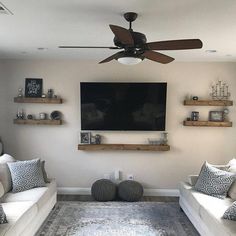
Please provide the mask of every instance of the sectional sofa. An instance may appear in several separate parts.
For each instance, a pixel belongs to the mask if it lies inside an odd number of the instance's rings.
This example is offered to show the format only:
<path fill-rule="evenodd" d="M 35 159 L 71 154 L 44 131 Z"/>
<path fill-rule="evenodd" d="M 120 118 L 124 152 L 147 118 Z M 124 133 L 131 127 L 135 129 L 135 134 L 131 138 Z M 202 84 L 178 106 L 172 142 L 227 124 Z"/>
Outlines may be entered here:
<path fill-rule="evenodd" d="M 193 189 L 193 186 L 196 180 L 193 181 L 189 181 L 189 183 L 185 182 L 181 182 L 180 187 L 180 196 L 179 203 L 182 209 L 186 214 L 192 223 L 198 231 L 202 236 L 236 236 L 236 222 L 231 220 L 226 220 L 222 218 L 223 215 L 227 208 L 233 204 L 234 200 L 229 197 L 225 198 L 226 199 L 221 199 L 204 194 Z"/>
<path fill-rule="evenodd" d="M 41 187 L 28 190 L 22 192 L 16 193 L 9 192 L 3 195 L 1 199 L 1 203 L 7 218 L 8 223 L 4 224 L 0 224 L 0 236 L 32 236 L 35 234 L 54 206 L 56 202 L 56 194 L 57 196 L 56 188 L 56 184 L 55 180 L 50 180 L 52 181 L 45 186 L 47 187 Z M 4 188 L 0 182 L 0 189 Z"/>
<path fill-rule="evenodd" d="M 51 179 L 46 179 L 46 186 L 34 188 L 24 191 L 13 193 L 11 190 L 11 183 L 12 185 L 11 175 L 7 165 L 8 162 L 13 162 L 16 160 L 8 154 L 1 155 L 2 150 L 1 149 L 2 146 L 0 141 L 0 199 L 3 210 L 5 212 L 8 223 L 0 224 L 0 236 L 31 236 L 35 235 L 35 234 L 54 206 L 56 202 L 57 195 L 56 184 L 55 180 Z M 44 179 L 46 178 L 44 175 Z"/>

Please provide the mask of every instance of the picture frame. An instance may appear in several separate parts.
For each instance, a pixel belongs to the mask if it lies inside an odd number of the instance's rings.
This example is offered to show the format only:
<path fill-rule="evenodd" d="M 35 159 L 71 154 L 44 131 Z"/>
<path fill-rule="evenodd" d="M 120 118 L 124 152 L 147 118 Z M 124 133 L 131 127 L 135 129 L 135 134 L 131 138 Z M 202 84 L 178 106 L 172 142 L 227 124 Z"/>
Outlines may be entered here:
<path fill-rule="evenodd" d="M 80 140 L 81 144 L 90 144 L 91 142 L 91 133 L 89 132 L 80 132 Z"/>
<path fill-rule="evenodd" d="M 40 97 L 42 96 L 43 84 L 43 79 L 37 78 L 26 78 L 25 81 L 25 97 Z"/>
<path fill-rule="evenodd" d="M 220 122 L 224 121 L 224 112 L 222 111 L 210 111 L 209 114 L 209 121 Z"/>

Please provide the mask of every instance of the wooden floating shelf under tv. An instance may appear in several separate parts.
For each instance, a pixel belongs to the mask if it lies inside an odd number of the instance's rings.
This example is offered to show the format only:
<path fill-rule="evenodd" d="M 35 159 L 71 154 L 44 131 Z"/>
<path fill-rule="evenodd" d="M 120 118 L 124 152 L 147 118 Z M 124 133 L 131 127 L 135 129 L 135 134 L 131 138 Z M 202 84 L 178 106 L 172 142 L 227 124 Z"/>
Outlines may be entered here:
<path fill-rule="evenodd" d="M 170 146 L 168 145 L 158 145 L 140 144 L 79 144 L 78 146 L 78 150 L 91 151 L 110 150 L 129 150 L 146 151 L 168 151 L 170 150 Z"/>
<path fill-rule="evenodd" d="M 60 98 L 44 98 L 38 97 L 40 98 L 30 97 L 15 97 L 14 100 L 15 103 L 36 103 L 53 104 L 60 104 L 62 103 L 62 99 Z"/>
<path fill-rule="evenodd" d="M 232 122 L 225 121 L 221 122 L 209 121 L 184 121 L 183 124 L 185 126 L 190 126 L 205 127 L 232 127 Z"/>
<path fill-rule="evenodd" d="M 62 120 L 47 120 L 31 119 L 33 120 L 29 119 L 14 119 L 14 124 L 27 125 L 60 125 L 62 124 Z"/>
<path fill-rule="evenodd" d="M 184 105 L 189 106 L 231 106 L 233 105 L 233 101 L 229 100 L 184 100 Z"/>

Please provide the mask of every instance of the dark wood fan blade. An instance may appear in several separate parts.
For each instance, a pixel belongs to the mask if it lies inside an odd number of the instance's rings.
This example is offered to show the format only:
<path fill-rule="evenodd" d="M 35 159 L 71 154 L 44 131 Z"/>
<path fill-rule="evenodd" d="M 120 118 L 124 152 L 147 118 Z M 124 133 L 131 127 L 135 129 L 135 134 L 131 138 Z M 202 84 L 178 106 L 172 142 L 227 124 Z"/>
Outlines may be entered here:
<path fill-rule="evenodd" d="M 110 62 L 111 60 L 119 58 L 119 56 L 120 56 L 125 52 L 121 51 L 119 52 L 118 52 L 107 58 L 102 61 L 99 62 L 99 64 L 106 63 L 106 62 Z"/>
<path fill-rule="evenodd" d="M 122 27 L 114 25 L 110 25 L 109 24 L 110 28 L 114 34 L 122 44 L 130 45 L 134 45 L 134 41 L 132 35 L 130 31 Z"/>
<path fill-rule="evenodd" d="M 167 41 L 151 42 L 144 45 L 145 46 L 149 49 L 152 50 L 180 50 L 191 49 L 195 49 L 202 48 L 203 45 L 201 40 L 197 39 L 183 39 L 181 40 L 173 40 Z"/>
<path fill-rule="evenodd" d="M 115 49 L 121 49 L 118 47 L 112 47 L 98 46 L 57 46 L 60 48 L 73 48 L 71 49 L 76 48 L 100 48 Z"/>
<path fill-rule="evenodd" d="M 147 51 L 146 51 L 141 55 L 146 56 L 144 57 L 150 60 L 154 61 L 164 64 L 166 64 L 171 62 L 175 59 L 171 57 L 160 53 L 149 50 Z"/>

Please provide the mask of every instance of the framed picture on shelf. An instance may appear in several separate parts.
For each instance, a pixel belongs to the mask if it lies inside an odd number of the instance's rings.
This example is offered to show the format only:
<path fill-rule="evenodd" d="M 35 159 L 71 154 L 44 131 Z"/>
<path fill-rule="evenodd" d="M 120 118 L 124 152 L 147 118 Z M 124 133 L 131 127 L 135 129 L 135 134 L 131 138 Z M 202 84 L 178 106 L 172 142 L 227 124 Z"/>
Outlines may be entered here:
<path fill-rule="evenodd" d="M 42 93 L 43 79 L 33 78 L 26 78 L 25 81 L 25 97 L 41 97 L 42 95 Z"/>
<path fill-rule="evenodd" d="M 80 132 L 80 140 L 81 144 L 90 144 L 90 140 L 91 134 L 90 132 Z"/>
<path fill-rule="evenodd" d="M 221 122 L 224 121 L 224 112 L 222 111 L 210 111 L 209 114 L 209 121 Z"/>

